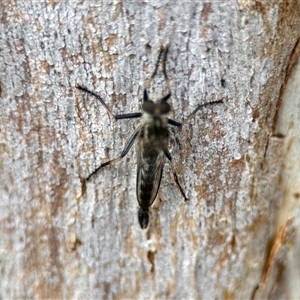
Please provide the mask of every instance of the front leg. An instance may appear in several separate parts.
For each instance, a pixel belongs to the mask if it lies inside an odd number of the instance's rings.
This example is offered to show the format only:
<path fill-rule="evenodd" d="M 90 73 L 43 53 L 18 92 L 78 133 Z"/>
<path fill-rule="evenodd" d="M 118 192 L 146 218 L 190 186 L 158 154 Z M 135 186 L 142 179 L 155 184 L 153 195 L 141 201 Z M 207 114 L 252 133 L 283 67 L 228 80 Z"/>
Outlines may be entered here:
<path fill-rule="evenodd" d="M 223 100 L 218 100 L 216 101 L 210 102 L 198 105 L 196 109 L 182 122 L 182 126 L 183 125 L 189 122 L 202 107 L 203 109 L 203 107 L 215 104 L 219 104 L 223 103 Z"/>
<path fill-rule="evenodd" d="M 142 115 L 142 113 L 140 112 L 132 113 L 117 115 L 113 114 L 112 112 L 100 96 L 93 92 L 82 86 L 77 86 L 76 88 L 85 92 L 95 97 L 103 106 L 107 112 L 109 116 L 115 119 L 115 120 L 124 119 L 140 118 Z"/>

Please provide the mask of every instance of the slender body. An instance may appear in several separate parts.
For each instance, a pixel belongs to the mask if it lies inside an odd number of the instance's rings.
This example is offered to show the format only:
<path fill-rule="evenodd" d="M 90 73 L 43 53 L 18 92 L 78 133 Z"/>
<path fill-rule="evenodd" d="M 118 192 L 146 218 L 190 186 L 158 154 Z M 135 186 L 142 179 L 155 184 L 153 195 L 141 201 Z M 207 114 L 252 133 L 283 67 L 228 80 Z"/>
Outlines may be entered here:
<path fill-rule="evenodd" d="M 149 220 L 148 211 L 155 199 L 160 185 L 163 170 L 165 155 L 164 150 L 168 150 L 169 134 L 166 116 L 160 114 L 159 108 L 156 113 L 152 115 L 146 113 L 143 117 L 143 125 L 140 130 L 138 135 L 137 150 L 137 179 L 136 190 L 138 202 L 140 207 L 138 215 L 139 221 L 142 228 L 146 228 Z"/>
<path fill-rule="evenodd" d="M 206 103 L 198 106 L 187 118 L 182 124 L 166 117 L 170 110 L 170 106 L 167 102 L 171 95 L 171 88 L 169 80 L 166 73 L 166 63 L 168 47 L 164 48 L 162 47 L 159 54 L 155 69 L 151 77 L 147 82 L 144 89 L 143 101 L 142 108 L 143 112 L 139 112 L 120 115 L 114 115 L 102 99 L 101 97 L 82 86 L 78 86 L 77 88 L 96 97 L 101 103 L 107 111 L 110 116 L 117 120 L 122 119 L 137 118 L 142 117 L 141 125 L 137 128 L 127 141 L 123 150 L 120 156 L 112 160 L 106 162 L 102 164 L 91 173 L 84 181 L 88 180 L 102 168 L 123 158 L 128 152 L 137 138 L 137 172 L 136 193 L 138 202 L 140 207 L 138 213 L 138 218 L 141 228 L 147 228 L 149 221 L 149 209 L 156 197 L 159 189 L 164 165 L 165 157 L 168 159 L 174 176 L 175 181 L 181 193 L 185 200 L 187 199 L 180 185 L 174 166 L 172 162 L 172 158 L 168 150 L 169 138 L 168 126 L 170 125 L 179 127 L 188 122 L 201 107 L 212 104 L 222 103 L 222 100 Z M 168 91 L 168 94 L 160 99 L 150 100 L 148 96 L 147 89 L 155 76 L 161 59 L 163 53 L 163 72 Z"/>

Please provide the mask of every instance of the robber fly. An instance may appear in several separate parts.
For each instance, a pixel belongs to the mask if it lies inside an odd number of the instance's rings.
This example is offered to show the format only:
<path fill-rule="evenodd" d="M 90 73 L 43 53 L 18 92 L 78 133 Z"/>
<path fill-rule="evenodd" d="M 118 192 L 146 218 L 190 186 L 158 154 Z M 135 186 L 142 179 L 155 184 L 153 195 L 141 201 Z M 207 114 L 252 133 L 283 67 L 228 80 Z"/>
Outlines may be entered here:
<path fill-rule="evenodd" d="M 208 105 L 222 103 L 222 100 L 207 103 L 198 105 L 196 109 L 181 123 L 166 117 L 171 108 L 167 101 L 171 96 L 171 86 L 166 71 L 166 63 L 168 51 L 168 47 L 161 47 L 154 72 L 150 78 L 146 83 L 143 93 L 143 99 L 142 108 L 143 112 L 139 112 L 119 115 L 114 115 L 105 103 L 100 96 L 82 86 L 77 86 L 77 88 L 97 98 L 104 107 L 109 115 L 116 120 L 123 119 L 139 118 L 142 117 L 142 122 L 133 133 L 128 140 L 120 156 L 112 160 L 103 163 L 90 174 L 85 180 L 88 180 L 102 168 L 123 158 L 128 152 L 137 138 L 137 172 L 136 193 L 138 202 L 140 207 L 138 213 L 138 217 L 139 223 L 142 229 L 147 228 L 149 221 L 149 209 L 156 197 L 159 189 L 163 171 L 165 157 L 168 159 L 174 176 L 175 181 L 184 199 L 188 200 L 180 184 L 173 164 L 171 155 L 168 150 L 169 138 L 169 134 L 168 125 L 179 127 L 188 122 L 196 113 L 201 108 Z M 167 95 L 155 100 L 150 100 L 148 96 L 147 90 L 156 74 L 162 57 L 163 66 L 162 70 L 168 91 Z"/>

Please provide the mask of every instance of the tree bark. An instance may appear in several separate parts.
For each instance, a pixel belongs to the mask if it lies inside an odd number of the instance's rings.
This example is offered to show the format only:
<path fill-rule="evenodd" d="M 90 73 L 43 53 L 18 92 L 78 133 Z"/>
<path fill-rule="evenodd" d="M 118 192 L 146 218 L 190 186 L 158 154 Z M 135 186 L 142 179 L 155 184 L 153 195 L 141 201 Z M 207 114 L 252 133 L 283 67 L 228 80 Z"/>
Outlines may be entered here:
<path fill-rule="evenodd" d="M 299 115 L 299 66 L 297 62 L 299 47 L 299 0 L 177 2 L 171 1 L 75 2 L 1 1 L 1 19 L 0 84 L 1 90 L 0 179 L 0 237 L 1 263 L 0 298 L 81 299 L 131 299 L 150 298 L 201 299 L 230 298 L 234 299 L 295 298 L 300 295 L 298 285 L 300 264 L 299 209 Z M 78 91 L 75 85 L 83 85 L 99 94 L 115 114 L 139 111 L 145 82 L 153 72 L 160 46 L 169 44 L 167 71 L 172 87 L 171 118 L 181 122 L 201 103 L 224 98 L 224 104 L 205 108 L 180 130 L 170 129 L 172 135 L 170 149 L 180 181 L 189 199 L 186 203 L 175 185 L 170 167 L 166 164 L 160 190 L 152 209 L 149 228 L 143 231 L 137 222 L 136 179 L 136 154 L 133 150 L 121 161 L 98 172 L 85 186 L 81 180 L 95 170 L 101 163 L 119 156 L 130 134 L 140 121 L 113 121 L 97 100 Z M 165 94 L 165 89 L 159 76 L 150 89 L 151 96 Z"/>

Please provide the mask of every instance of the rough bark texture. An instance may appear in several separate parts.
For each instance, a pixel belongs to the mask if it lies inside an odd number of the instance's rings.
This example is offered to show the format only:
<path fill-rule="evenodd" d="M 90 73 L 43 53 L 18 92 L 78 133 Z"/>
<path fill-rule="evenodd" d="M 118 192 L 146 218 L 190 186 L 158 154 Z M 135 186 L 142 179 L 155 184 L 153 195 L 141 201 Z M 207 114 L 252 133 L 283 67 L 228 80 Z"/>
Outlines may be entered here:
<path fill-rule="evenodd" d="M 299 2 L 295 0 L 253 1 L 201 1 L 177 3 L 173 1 L 123 1 L 113 3 L 92 1 L 16 1 L 2 0 L 0 6 L 1 27 L 0 72 L 1 89 L 0 178 L 0 298 L 131 299 L 144 298 L 209 299 L 292 298 L 300 295 L 299 284 L 299 219 L 299 92 L 292 94 L 299 86 L 299 69 L 293 70 L 299 47 Z M 95 99 L 78 92 L 74 86 L 81 84 L 99 93 L 115 113 L 138 111 L 144 83 L 153 71 L 160 46 L 170 44 L 167 70 L 172 86 L 172 118 L 182 121 L 198 104 L 221 98 L 226 99 L 224 104 L 198 112 L 194 119 L 181 130 L 172 129 L 171 151 L 178 174 L 189 199 L 185 204 L 173 180 L 170 167 L 166 165 L 160 191 L 152 210 L 150 227 L 141 231 L 137 221 L 137 204 L 135 192 L 136 164 L 134 151 L 117 164 L 102 170 L 83 189 L 80 180 L 94 170 L 100 163 L 118 156 L 126 140 L 139 121 L 112 121 Z M 152 86 L 152 94 L 164 92 L 163 86 L 158 82 Z M 291 73 L 293 77 L 291 88 L 287 88 Z"/>

